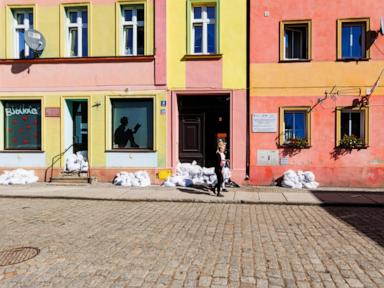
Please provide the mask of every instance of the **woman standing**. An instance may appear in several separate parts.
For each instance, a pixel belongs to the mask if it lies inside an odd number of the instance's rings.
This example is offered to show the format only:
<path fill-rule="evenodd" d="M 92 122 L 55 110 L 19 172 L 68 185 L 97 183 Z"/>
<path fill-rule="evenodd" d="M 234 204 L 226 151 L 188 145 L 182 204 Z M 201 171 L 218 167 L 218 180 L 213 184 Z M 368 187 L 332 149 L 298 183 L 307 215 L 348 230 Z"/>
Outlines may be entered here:
<path fill-rule="evenodd" d="M 218 141 L 218 148 L 216 154 L 215 168 L 215 172 L 217 179 L 217 183 L 215 187 L 217 191 L 216 195 L 219 197 L 223 197 L 224 196 L 220 193 L 221 191 L 223 181 L 223 177 L 222 170 L 225 164 L 225 155 L 224 151 L 226 146 L 224 142 L 220 141 L 219 143 Z M 213 189 L 214 194 L 215 193 L 215 189 Z"/>

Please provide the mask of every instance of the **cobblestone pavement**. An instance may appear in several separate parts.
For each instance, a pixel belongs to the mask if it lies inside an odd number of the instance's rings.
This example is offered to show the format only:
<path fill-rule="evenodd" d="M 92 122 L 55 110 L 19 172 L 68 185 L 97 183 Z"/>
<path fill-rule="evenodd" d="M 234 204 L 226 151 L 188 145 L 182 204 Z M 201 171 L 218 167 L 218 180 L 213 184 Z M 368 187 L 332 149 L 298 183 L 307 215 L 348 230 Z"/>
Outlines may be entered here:
<path fill-rule="evenodd" d="M 33 246 L 41 249 L 40 254 L 31 260 L 11 266 L 0 267 L 0 287 L 384 287 L 384 208 L 295 206 L 182 203 L 126 202 L 25 199 L 0 199 L 0 250 L 21 246 Z"/>

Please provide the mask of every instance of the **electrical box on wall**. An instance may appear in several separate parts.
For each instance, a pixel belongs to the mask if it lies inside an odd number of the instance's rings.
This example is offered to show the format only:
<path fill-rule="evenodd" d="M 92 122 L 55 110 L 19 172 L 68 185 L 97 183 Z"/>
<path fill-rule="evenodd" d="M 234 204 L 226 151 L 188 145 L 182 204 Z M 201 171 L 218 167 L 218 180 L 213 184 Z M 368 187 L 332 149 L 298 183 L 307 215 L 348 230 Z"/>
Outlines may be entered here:
<path fill-rule="evenodd" d="M 257 165 L 262 166 L 275 166 L 279 165 L 279 151 L 277 150 L 257 150 Z"/>

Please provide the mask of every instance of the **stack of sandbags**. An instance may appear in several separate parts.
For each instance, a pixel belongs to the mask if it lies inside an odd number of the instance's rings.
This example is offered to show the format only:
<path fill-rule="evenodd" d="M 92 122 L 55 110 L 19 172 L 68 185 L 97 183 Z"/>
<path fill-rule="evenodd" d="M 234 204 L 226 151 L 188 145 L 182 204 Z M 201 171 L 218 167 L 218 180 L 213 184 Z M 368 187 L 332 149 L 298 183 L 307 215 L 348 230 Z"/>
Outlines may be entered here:
<path fill-rule="evenodd" d="M 34 183 L 38 181 L 38 177 L 36 176 L 35 175 L 33 170 L 25 170 L 20 168 L 15 170 L 10 171 L 6 171 L 1 175 L 0 176 L 0 184 L 4 185 L 21 184 L 23 185 L 26 184 Z"/>
<path fill-rule="evenodd" d="M 69 156 L 66 160 L 65 169 L 66 172 L 87 172 L 88 170 L 88 166 L 87 151 L 79 151 L 75 154 L 73 154 Z"/>
<path fill-rule="evenodd" d="M 319 183 L 315 181 L 315 177 L 314 173 L 310 171 L 305 171 L 305 172 L 298 170 L 300 171 L 287 170 L 289 171 L 284 172 L 284 176 L 281 185 L 284 187 L 298 189 L 306 188 L 307 189 L 316 189 L 319 185 Z"/>
<path fill-rule="evenodd" d="M 198 165 L 195 160 L 191 163 L 181 163 L 177 164 L 176 169 L 176 173 L 167 179 L 163 184 L 164 186 L 169 187 L 181 186 L 184 187 L 189 187 L 193 185 L 214 185 L 217 181 L 216 175 L 213 167 L 211 168 L 202 167 Z M 227 174 L 229 175 L 229 170 Z"/>
<path fill-rule="evenodd" d="M 145 171 L 138 171 L 134 173 L 132 173 L 121 171 L 123 172 L 118 173 L 114 179 L 112 183 L 119 186 L 138 187 L 143 187 L 150 186 L 151 184 L 150 178 L 147 172 Z"/>

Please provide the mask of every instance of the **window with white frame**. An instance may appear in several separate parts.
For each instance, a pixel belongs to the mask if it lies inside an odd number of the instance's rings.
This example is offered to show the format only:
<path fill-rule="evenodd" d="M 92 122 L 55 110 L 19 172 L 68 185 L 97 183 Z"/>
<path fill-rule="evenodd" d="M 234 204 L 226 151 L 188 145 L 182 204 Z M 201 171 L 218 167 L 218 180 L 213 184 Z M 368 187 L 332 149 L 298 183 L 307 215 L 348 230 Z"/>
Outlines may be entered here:
<path fill-rule="evenodd" d="M 68 57 L 84 57 L 88 56 L 88 12 L 86 7 L 67 7 L 66 10 L 66 42 L 67 46 L 66 49 L 66 53 Z"/>
<path fill-rule="evenodd" d="M 191 20 L 192 29 L 191 38 L 191 50 L 192 54 L 213 54 L 217 53 L 216 28 L 216 6 L 208 5 L 210 6 L 193 6 L 191 11 L 192 15 Z"/>
<path fill-rule="evenodd" d="M 33 52 L 28 46 L 25 41 L 25 32 L 30 29 L 33 29 L 33 9 L 12 9 L 13 19 L 13 25 L 14 53 L 14 57 L 18 59 L 21 58 L 33 58 Z"/>
<path fill-rule="evenodd" d="M 145 40 L 144 5 L 137 5 L 133 6 L 122 6 L 121 9 L 121 54 L 129 56 L 144 55 Z"/>

